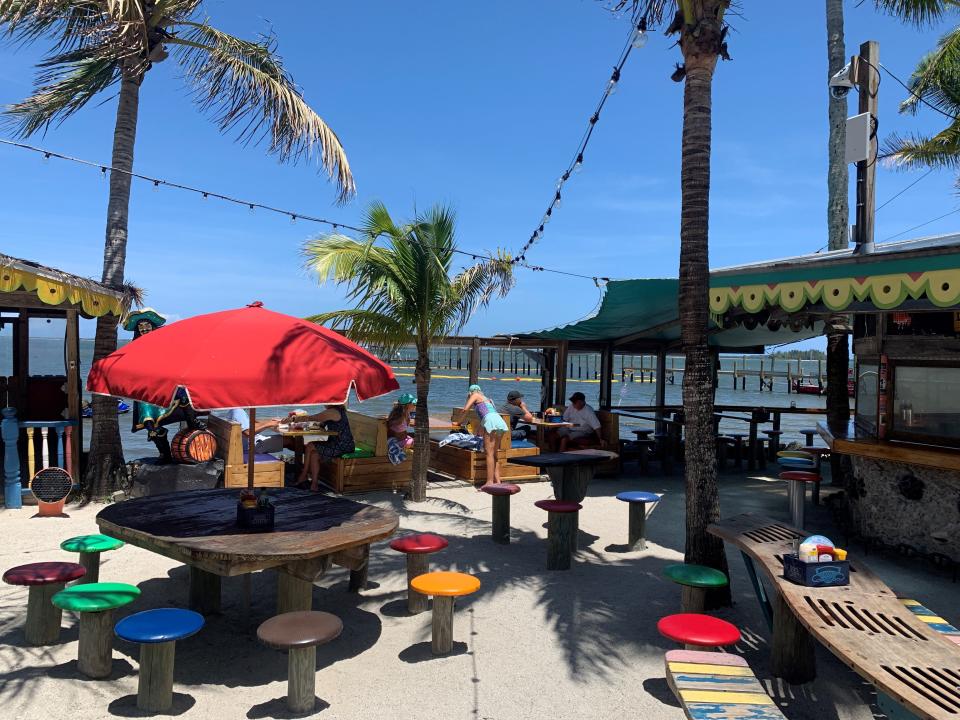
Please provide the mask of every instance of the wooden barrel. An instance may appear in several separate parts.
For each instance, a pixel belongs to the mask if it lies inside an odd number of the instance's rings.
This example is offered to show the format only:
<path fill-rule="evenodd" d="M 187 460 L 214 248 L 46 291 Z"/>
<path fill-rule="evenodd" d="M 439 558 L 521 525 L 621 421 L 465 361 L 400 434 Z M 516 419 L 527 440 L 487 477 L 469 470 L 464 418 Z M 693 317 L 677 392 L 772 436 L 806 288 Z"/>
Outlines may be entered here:
<path fill-rule="evenodd" d="M 171 453 L 175 461 L 180 463 L 191 464 L 208 461 L 214 458 L 217 448 L 217 440 L 214 434 L 206 430 L 194 429 L 195 430 L 186 429 L 178 432 L 171 441 Z"/>

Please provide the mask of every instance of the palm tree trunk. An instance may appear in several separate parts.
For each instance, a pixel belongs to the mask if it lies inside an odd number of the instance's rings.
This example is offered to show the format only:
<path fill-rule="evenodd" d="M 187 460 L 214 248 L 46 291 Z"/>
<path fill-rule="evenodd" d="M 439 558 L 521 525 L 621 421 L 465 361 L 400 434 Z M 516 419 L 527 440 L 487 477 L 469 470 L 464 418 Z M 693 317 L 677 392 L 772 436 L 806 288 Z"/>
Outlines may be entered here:
<path fill-rule="evenodd" d="M 426 500 L 426 494 L 427 474 L 429 462 L 429 419 L 428 396 L 430 384 L 431 373 L 429 361 L 429 345 L 424 342 L 418 342 L 417 347 L 418 351 L 415 369 L 415 380 L 417 388 L 417 397 L 414 442 L 413 472 L 409 499 L 413 502 L 422 502 Z"/>
<path fill-rule="evenodd" d="M 828 232 L 828 246 L 830 250 L 846 248 L 849 218 L 848 203 L 848 171 L 844 156 L 847 99 L 834 99 L 828 92 L 829 131 L 828 200 L 827 212 Z M 834 430 L 845 429 L 849 421 L 849 401 L 847 387 L 847 375 L 849 364 L 849 346 L 846 332 L 836 329 L 846 323 L 846 316 L 837 316 L 830 319 L 827 332 L 827 423 Z M 828 55 L 828 78 L 839 71 L 846 62 L 844 36 L 843 0 L 826 0 L 827 45 Z M 831 455 L 832 478 L 839 478 L 839 455 Z"/>
<path fill-rule="evenodd" d="M 126 474 L 115 399 L 94 395 L 90 450 L 86 472 L 85 493 L 88 497 L 105 497 L 126 479 Z M 113 289 L 122 289 L 126 254 L 131 176 L 123 172 L 110 172 L 109 193 L 102 282 Z M 112 150 L 112 167 L 132 172 L 139 103 L 139 78 L 124 77 L 121 83 Z M 114 352 L 117 346 L 118 319 L 108 315 L 98 318 L 94 346 L 94 361 Z"/>
<path fill-rule="evenodd" d="M 710 566 L 728 572 L 722 541 L 707 532 L 708 525 L 720 517 L 716 467 L 715 439 L 713 430 L 714 386 L 707 332 L 709 313 L 708 293 L 709 279 L 708 232 L 710 176 L 712 80 L 717 60 L 716 50 L 700 50 L 694 38 L 683 46 L 686 68 L 682 144 L 679 311 L 685 359 L 683 394 L 686 437 L 685 463 L 686 485 L 686 529 L 685 562 Z M 708 601 L 711 607 L 731 603 L 728 587 L 723 594 L 713 594 Z"/>

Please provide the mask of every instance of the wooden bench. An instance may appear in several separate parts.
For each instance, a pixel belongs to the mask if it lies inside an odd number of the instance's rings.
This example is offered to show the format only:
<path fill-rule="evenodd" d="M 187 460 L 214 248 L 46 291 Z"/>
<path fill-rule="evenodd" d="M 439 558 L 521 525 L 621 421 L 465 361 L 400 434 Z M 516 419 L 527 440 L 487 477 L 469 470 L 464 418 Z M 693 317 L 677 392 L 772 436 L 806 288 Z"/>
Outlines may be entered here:
<path fill-rule="evenodd" d="M 207 429 L 217 437 L 217 447 L 216 456 L 224 461 L 224 488 L 240 487 L 246 487 L 248 480 L 248 470 L 243 445 L 242 430 L 240 424 L 211 414 L 207 419 Z M 285 466 L 283 461 L 271 455 L 257 454 L 255 458 L 254 471 L 254 487 L 283 487 Z"/>
<path fill-rule="evenodd" d="M 459 447 L 450 444 L 440 447 L 438 439 L 432 438 L 430 442 L 430 457 L 429 466 L 432 471 L 475 484 L 483 483 L 486 479 L 486 453 Z M 529 447 L 514 447 L 509 433 L 504 433 L 501 438 L 497 456 L 501 479 L 510 482 L 520 482 L 541 481 L 541 475 L 530 468 L 507 464 L 510 458 L 539 455 L 540 449 L 535 446 Z M 469 430 L 478 430 L 481 425 L 479 417 L 472 409 L 462 420 L 462 424 Z M 461 411 L 456 409 L 450 413 L 453 424 L 461 421 Z M 509 428 L 509 418 L 505 415 L 501 415 Z"/>
<path fill-rule="evenodd" d="M 373 453 L 372 457 L 338 458 L 333 461 L 331 484 L 335 491 L 342 494 L 357 493 L 388 489 L 405 490 L 409 487 L 412 476 L 412 464 L 413 447 L 406 449 L 407 460 L 397 465 L 393 465 L 387 456 L 387 445 L 388 437 L 386 416 L 371 416 L 352 411 L 347 411 L 347 417 L 356 447 L 370 449 Z"/>
<path fill-rule="evenodd" d="M 686 716 L 692 720 L 716 720 L 749 718 L 753 720 L 783 720 L 784 716 L 767 693 L 743 658 L 729 653 L 683 650 L 670 650 L 665 655 L 666 675 L 667 683 L 681 704 Z"/>

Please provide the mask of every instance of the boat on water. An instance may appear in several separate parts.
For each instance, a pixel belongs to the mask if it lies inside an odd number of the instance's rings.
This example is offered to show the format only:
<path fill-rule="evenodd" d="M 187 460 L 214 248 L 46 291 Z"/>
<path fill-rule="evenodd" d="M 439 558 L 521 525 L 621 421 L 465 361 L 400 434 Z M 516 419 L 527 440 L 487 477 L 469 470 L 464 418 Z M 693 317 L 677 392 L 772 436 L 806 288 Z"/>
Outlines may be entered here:
<path fill-rule="evenodd" d="M 827 385 L 812 377 L 802 377 L 794 380 L 792 388 L 793 392 L 799 394 L 826 395 Z M 848 370 L 847 388 L 849 397 L 854 397 L 855 393 L 855 383 L 852 370 Z"/>
<path fill-rule="evenodd" d="M 85 400 L 82 407 L 82 418 L 91 418 L 93 415 L 93 406 Z M 131 410 L 131 406 L 122 400 L 117 399 L 117 414 L 123 414 L 128 412 Z"/>

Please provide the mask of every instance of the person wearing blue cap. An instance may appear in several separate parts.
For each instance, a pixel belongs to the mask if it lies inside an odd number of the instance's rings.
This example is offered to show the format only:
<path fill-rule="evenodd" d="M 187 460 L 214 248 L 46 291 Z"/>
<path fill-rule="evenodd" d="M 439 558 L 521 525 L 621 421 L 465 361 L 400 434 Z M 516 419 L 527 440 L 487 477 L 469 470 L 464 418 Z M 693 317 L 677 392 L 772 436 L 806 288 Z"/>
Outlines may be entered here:
<path fill-rule="evenodd" d="M 500 440 L 504 433 L 508 432 L 508 427 L 494 405 L 483 393 L 479 385 L 473 384 L 468 387 L 468 398 L 463 410 L 464 414 L 471 409 L 475 410 L 482 424 L 482 434 L 486 459 L 486 470 L 487 478 L 484 486 L 500 483 L 500 473 L 497 461 L 497 453 L 500 444 Z"/>
<path fill-rule="evenodd" d="M 388 458 L 392 464 L 397 465 L 407 460 L 405 450 L 413 445 L 414 439 L 408 434 L 412 431 L 411 418 L 415 410 L 416 397 L 409 393 L 402 393 L 387 418 L 387 431 L 388 435 L 387 446 Z"/>

